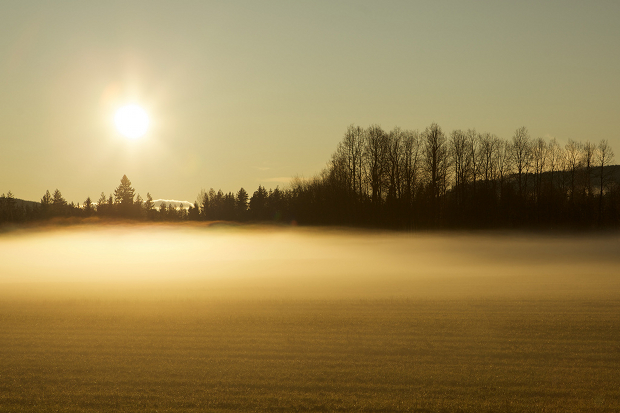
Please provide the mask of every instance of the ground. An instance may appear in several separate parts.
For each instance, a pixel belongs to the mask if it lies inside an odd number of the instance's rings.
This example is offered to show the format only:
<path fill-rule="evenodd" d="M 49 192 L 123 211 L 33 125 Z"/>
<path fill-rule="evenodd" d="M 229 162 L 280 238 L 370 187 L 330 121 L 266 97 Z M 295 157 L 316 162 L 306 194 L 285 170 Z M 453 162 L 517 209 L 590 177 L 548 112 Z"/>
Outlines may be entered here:
<path fill-rule="evenodd" d="M 109 227 L 16 232 L 0 236 L 0 412 L 197 411 L 283 411 L 542 412 L 620 412 L 620 235 L 451 234 L 402 234 L 337 231 L 113 226 Z"/>
<path fill-rule="evenodd" d="M 585 411 L 620 411 L 620 300 L 566 300 L 540 299 L 530 300 L 467 299 L 463 300 L 221 301 L 34 301 L 3 302 L 0 306 L 0 411 L 375 411 Z"/>

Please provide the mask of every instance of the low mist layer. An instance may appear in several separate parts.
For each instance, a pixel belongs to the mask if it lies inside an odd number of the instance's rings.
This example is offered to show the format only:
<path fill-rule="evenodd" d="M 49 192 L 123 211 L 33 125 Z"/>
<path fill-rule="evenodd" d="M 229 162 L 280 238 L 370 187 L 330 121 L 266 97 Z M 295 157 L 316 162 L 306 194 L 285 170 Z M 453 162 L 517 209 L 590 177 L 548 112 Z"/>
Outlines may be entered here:
<path fill-rule="evenodd" d="M 134 298 L 160 297 L 281 299 L 286 298 L 334 299 L 351 298 L 464 297 L 531 294 L 578 296 L 608 294 L 619 289 L 620 239 L 619 235 L 543 235 L 499 233 L 404 233 L 294 228 L 211 226 L 116 225 L 112 226 L 80 226 L 55 229 L 14 231 L 0 236 L 0 283 L 3 296 L 51 296 L 66 297 L 115 295 Z"/>

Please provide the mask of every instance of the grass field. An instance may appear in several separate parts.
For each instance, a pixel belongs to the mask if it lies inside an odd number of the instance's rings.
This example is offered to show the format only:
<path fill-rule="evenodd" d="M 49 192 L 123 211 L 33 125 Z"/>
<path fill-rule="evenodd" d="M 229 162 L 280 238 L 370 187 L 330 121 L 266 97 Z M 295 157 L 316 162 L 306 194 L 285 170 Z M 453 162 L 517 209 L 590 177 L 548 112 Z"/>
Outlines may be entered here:
<path fill-rule="evenodd" d="M 179 411 L 331 411 L 344 410 L 373 411 L 620 411 L 620 302 L 536 300 L 532 301 L 477 300 L 439 301 L 380 300 L 245 302 L 210 302 L 180 301 L 148 302 L 78 301 L 2 303 L 0 307 L 0 411 L 108 411 L 112 410 Z"/>
<path fill-rule="evenodd" d="M 367 274 L 360 281 L 364 288 L 345 295 L 348 282 L 342 279 L 331 282 L 339 291 L 329 299 L 311 282 L 287 285 L 282 278 L 255 277 L 224 282 L 220 279 L 181 287 L 170 279 L 168 287 L 154 283 L 123 284 L 117 281 L 105 288 L 93 283 L 70 288 L 68 283 L 3 283 L 0 292 L 0 411 L 282 411 L 547 412 L 620 412 L 620 293 L 614 243 L 599 267 L 574 264 L 578 270 L 551 274 L 544 258 L 535 258 L 543 271 L 522 276 L 450 277 L 437 275 L 412 280 L 401 274 L 377 273 L 374 279 Z M 231 292 L 236 284 L 243 293 Z M 284 285 L 283 290 L 269 290 Z"/>

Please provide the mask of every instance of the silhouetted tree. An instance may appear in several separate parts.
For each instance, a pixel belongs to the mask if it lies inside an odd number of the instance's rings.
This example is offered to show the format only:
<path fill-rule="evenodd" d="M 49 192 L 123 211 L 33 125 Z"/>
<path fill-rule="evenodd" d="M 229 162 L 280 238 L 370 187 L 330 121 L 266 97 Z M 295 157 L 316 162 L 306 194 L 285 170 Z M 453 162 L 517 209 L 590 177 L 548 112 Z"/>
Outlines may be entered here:
<path fill-rule="evenodd" d="M 87 198 L 84 202 L 83 208 L 84 214 L 86 217 L 90 217 L 93 213 L 94 211 L 90 197 L 87 197 Z"/>
<path fill-rule="evenodd" d="M 441 128 L 436 123 L 432 123 L 424 132 L 422 136 L 424 143 L 424 161 L 427 183 L 427 191 L 430 202 L 429 207 L 429 216 L 433 225 L 437 225 L 441 212 L 440 196 L 444 193 L 446 187 L 446 181 L 448 166 L 448 148 L 445 136 Z"/>
<path fill-rule="evenodd" d="M 552 138 L 547 147 L 547 157 L 549 166 L 548 170 L 550 174 L 549 185 L 549 194 L 552 199 L 555 187 L 555 172 L 559 170 L 562 166 L 562 160 L 564 156 L 562 149 L 557 142 L 556 138 Z"/>
<path fill-rule="evenodd" d="M 540 202 L 541 193 L 542 189 L 542 179 L 546 164 L 548 156 L 548 148 L 547 144 L 544 139 L 539 137 L 534 142 L 532 146 L 532 163 L 534 171 L 535 189 L 535 199 L 538 206 Z"/>
<path fill-rule="evenodd" d="M 413 208 L 416 194 L 419 183 L 421 151 L 420 138 L 418 131 L 413 131 L 407 130 L 403 132 L 403 140 L 402 149 L 403 155 L 401 159 L 402 164 L 400 168 L 402 175 L 401 183 L 402 185 L 402 196 L 404 208 L 404 221 L 406 226 L 410 228 L 413 224 Z"/>
<path fill-rule="evenodd" d="M 134 209 L 133 207 L 135 192 L 134 188 L 131 187 L 131 183 L 127 176 L 123 175 L 120 185 L 115 189 L 114 194 L 114 202 L 117 208 L 117 211 L 120 216 L 128 217 L 134 215 Z"/>
<path fill-rule="evenodd" d="M 158 215 L 159 220 L 160 220 L 164 221 L 168 219 L 168 208 L 165 202 L 162 201 L 160 204 L 159 209 L 159 217 Z"/>
<path fill-rule="evenodd" d="M 115 215 L 116 213 L 116 211 L 114 203 L 112 194 L 110 194 L 107 201 L 107 207 L 106 207 L 108 215 Z"/>
<path fill-rule="evenodd" d="M 504 201 L 504 186 L 506 178 L 512 172 L 513 164 L 511 155 L 512 151 L 512 146 L 509 142 L 501 141 L 497 143 L 497 149 L 496 153 L 495 162 L 497 169 L 497 174 L 499 181 L 499 192 L 500 200 Z"/>
<path fill-rule="evenodd" d="M 397 206 L 402 194 L 402 188 L 401 184 L 402 174 L 401 167 L 403 163 L 402 159 L 403 155 L 403 141 L 404 139 L 402 130 L 397 127 L 388 133 L 387 138 L 386 158 L 387 164 L 386 173 L 387 171 L 387 189 L 386 200 L 389 208 L 388 213 L 397 213 Z"/>
<path fill-rule="evenodd" d="M 531 147 L 531 141 L 529 133 L 525 127 L 521 127 L 515 131 L 512 140 L 512 155 L 517 174 L 518 186 L 518 192 L 520 197 L 524 197 L 524 190 L 527 186 L 527 176 L 531 163 L 532 156 Z"/>
<path fill-rule="evenodd" d="M 480 137 L 474 128 L 467 131 L 467 155 L 470 159 L 469 161 L 471 173 L 472 183 L 472 197 L 476 197 L 476 188 L 477 182 L 479 178 L 480 166 L 480 157 L 481 159 L 480 150 Z"/>
<path fill-rule="evenodd" d="M 355 198 L 360 196 L 363 192 L 363 160 L 365 144 L 365 133 L 364 129 L 358 126 L 350 125 L 345 133 L 344 137 L 337 149 L 336 153 L 336 157 L 343 160 L 342 164 L 346 173 L 345 180 L 348 190 Z"/>
<path fill-rule="evenodd" d="M 366 174 L 371 192 L 371 200 L 375 214 L 376 220 L 380 211 L 380 207 L 383 200 L 383 193 L 385 182 L 385 172 L 387 167 L 388 137 L 381 127 L 377 125 L 372 125 L 367 130 L 365 136 L 365 141 L 364 159 Z"/>
<path fill-rule="evenodd" d="M 236 218 L 242 221 L 246 219 L 247 217 L 248 201 L 249 197 L 247 193 L 244 188 L 239 188 L 241 189 L 237 192 L 236 199 Z"/>
<path fill-rule="evenodd" d="M 577 183 L 577 173 L 580 167 L 580 151 L 581 145 L 578 143 L 570 139 L 565 147 L 566 167 L 568 168 L 570 179 L 570 199 L 573 204 L 575 200 L 576 185 Z"/>
<path fill-rule="evenodd" d="M 53 215 L 56 216 L 64 215 L 66 213 L 67 209 L 67 203 L 61 193 L 58 189 L 56 189 L 53 195 L 52 203 L 52 207 Z"/>
<path fill-rule="evenodd" d="M 496 171 L 495 158 L 495 153 L 497 149 L 498 143 L 497 137 L 489 133 L 480 134 L 480 170 L 481 176 L 484 180 L 486 184 L 490 182 L 495 178 Z"/>
<path fill-rule="evenodd" d="M 258 189 L 254 192 L 249 202 L 249 206 L 250 212 L 254 220 L 264 220 L 268 219 L 267 201 L 268 197 L 268 193 L 263 186 L 259 185 Z"/>
<path fill-rule="evenodd" d="M 46 190 L 46 192 L 40 201 L 41 207 L 41 215 L 43 218 L 47 218 L 51 215 L 52 211 L 52 204 L 53 200 L 49 190 Z"/>
<path fill-rule="evenodd" d="M 132 211 L 131 215 L 137 218 L 141 218 L 144 217 L 144 201 L 141 196 L 137 194 L 132 207 Z"/>
<path fill-rule="evenodd" d="M 590 141 L 586 141 L 585 143 L 581 145 L 582 159 L 581 163 L 583 166 L 583 179 L 585 195 L 589 198 L 593 196 L 591 183 L 592 177 L 592 173 L 593 165 L 595 161 L 595 153 L 597 149 L 596 145 L 591 143 Z"/>
<path fill-rule="evenodd" d="M 200 209 L 198 203 L 199 202 L 194 202 L 194 204 L 189 207 L 187 215 L 187 219 L 189 220 L 196 221 L 200 219 Z"/>
<path fill-rule="evenodd" d="M 143 209 L 145 217 L 149 220 L 154 220 L 155 216 L 154 204 L 152 196 L 147 191 L 147 197 L 143 205 Z"/>
<path fill-rule="evenodd" d="M 605 191 L 608 177 L 605 170 L 606 166 L 610 165 L 614 157 L 614 153 L 612 149 L 609 145 L 607 140 L 601 140 L 597 148 L 596 155 L 596 161 L 600 168 L 599 171 L 600 178 L 599 191 L 599 216 L 598 220 L 600 226 L 603 220 L 603 198 Z"/>
<path fill-rule="evenodd" d="M 285 200 L 283 192 L 277 187 L 272 191 L 270 190 L 268 195 L 267 202 L 267 218 L 277 221 L 281 220 L 284 214 L 285 204 Z"/>
<path fill-rule="evenodd" d="M 173 204 L 170 203 L 168 208 L 170 215 L 171 220 L 181 221 L 186 219 L 187 215 L 187 212 L 182 203 L 179 203 L 177 207 L 175 208 Z"/>
<path fill-rule="evenodd" d="M 107 198 L 103 191 L 98 200 L 96 208 L 97 213 L 99 216 L 103 216 L 108 214 L 108 209 Z"/>
<path fill-rule="evenodd" d="M 467 135 L 460 130 L 455 130 L 451 133 L 450 142 L 450 154 L 454 171 L 454 189 L 458 215 L 462 212 L 463 205 L 465 201 L 469 177 L 471 168 L 469 155 L 467 156 L 468 150 Z"/>
<path fill-rule="evenodd" d="M 209 219 L 209 211 L 210 205 L 209 194 L 203 189 L 202 189 L 197 198 L 197 202 L 200 208 L 200 213 L 201 219 L 205 220 Z"/>

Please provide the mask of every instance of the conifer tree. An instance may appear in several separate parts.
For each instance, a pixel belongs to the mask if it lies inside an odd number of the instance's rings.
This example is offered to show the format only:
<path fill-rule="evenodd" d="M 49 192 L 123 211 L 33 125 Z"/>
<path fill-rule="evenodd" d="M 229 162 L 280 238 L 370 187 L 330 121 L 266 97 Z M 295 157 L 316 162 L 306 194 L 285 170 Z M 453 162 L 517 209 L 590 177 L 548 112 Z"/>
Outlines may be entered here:
<path fill-rule="evenodd" d="M 241 188 L 238 192 L 236 198 L 236 207 L 240 214 L 244 214 L 247 210 L 248 204 L 248 200 L 249 196 L 245 189 Z"/>
<path fill-rule="evenodd" d="M 61 193 L 58 189 L 56 189 L 53 195 L 52 204 L 53 215 L 60 215 L 66 212 L 67 202 L 64 198 Z"/>
<path fill-rule="evenodd" d="M 107 198 L 104 192 L 102 192 L 98 201 L 97 204 L 96 210 L 98 215 L 104 215 L 107 211 L 107 201 L 106 203 Z"/>
<path fill-rule="evenodd" d="M 91 216 L 93 212 L 92 202 L 89 196 L 87 198 L 84 202 L 83 208 L 85 216 Z"/>
<path fill-rule="evenodd" d="M 154 214 L 154 204 L 152 196 L 147 191 L 147 197 L 143 205 L 143 207 L 147 219 L 152 219 Z"/>
<path fill-rule="evenodd" d="M 120 215 L 126 217 L 131 215 L 132 211 L 132 207 L 134 200 L 135 190 L 131 186 L 131 181 L 124 174 L 121 180 L 121 184 L 115 189 L 114 194 L 114 202 L 118 207 L 118 211 Z"/>

